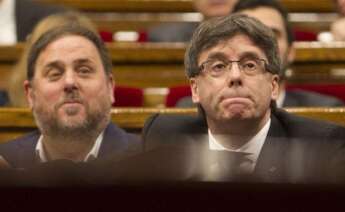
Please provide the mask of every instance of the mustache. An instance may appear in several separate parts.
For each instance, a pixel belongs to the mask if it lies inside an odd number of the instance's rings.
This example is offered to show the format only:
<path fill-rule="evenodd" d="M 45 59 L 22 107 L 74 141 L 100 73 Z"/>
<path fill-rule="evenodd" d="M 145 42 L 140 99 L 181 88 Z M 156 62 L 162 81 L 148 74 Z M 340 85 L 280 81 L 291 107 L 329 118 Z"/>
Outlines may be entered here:
<path fill-rule="evenodd" d="M 66 94 L 63 98 L 57 105 L 57 107 L 59 107 L 63 105 L 63 104 L 70 103 L 77 103 L 84 104 L 84 100 L 80 97 L 79 93 L 75 92 L 70 92 L 72 93 L 66 93 Z"/>

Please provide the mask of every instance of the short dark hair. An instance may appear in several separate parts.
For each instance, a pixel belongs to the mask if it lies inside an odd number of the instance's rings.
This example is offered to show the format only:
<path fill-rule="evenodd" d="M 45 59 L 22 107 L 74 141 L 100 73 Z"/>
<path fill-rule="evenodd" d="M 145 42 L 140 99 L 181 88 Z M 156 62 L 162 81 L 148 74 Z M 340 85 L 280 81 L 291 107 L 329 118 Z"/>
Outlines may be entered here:
<path fill-rule="evenodd" d="M 200 72 L 198 65 L 198 58 L 202 52 L 215 46 L 221 42 L 229 39 L 237 35 L 245 35 L 249 37 L 253 43 L 259 47 L 266 55 L 268 62 L 266 66 L 266 70 L 274 74 L 280 75 L 281 65 L 277 47 L 277 42 L 272 31 L 266 26 L 257 20 L 242 14 L 235 14 L 224 17 L 216 18 L 207 20 L 201 23 L 195 31 L 193 35 L 190 43 L 186 50 L 185 59 L 185 63 L 186 73 L 189 79 L 199 74 Z"/>
<path fill-rule="evenodd" d="M 284 24 L 284 28 L 287 34 L 287 41 L 289 46 L 291 46 L 294 40 L 294 35 L 290 24 L 288 18 L 288 12 L 284 6 L 279 2 L 275 0 L 241 0 L 236 3 L 234 7 L 233 12 L 239 12 L 245 10 L 251 9 L 255 9 L 259 7 L 268 7 L 273 9 L 277 11 L 282 17 Z"/>
<path fill-rule="evenodd" d="M 32 46 L 29 51 L 27 65 L 27 78 L 30 82 L 33 78 L 35 73 L 35 67 L 37 59 L 42 51 L 51 43 L 56 40 L 65 36 L 72 35 L 77 35 L 85 38 L 93 43 L 97 49 L 101 59 L 105 72 L 107 75 L 112 73 L 112 62 L 104 43 L 98 35 L 90 30 L 78 24 L 68 24 L 52 29 L 43 34 Z"/>

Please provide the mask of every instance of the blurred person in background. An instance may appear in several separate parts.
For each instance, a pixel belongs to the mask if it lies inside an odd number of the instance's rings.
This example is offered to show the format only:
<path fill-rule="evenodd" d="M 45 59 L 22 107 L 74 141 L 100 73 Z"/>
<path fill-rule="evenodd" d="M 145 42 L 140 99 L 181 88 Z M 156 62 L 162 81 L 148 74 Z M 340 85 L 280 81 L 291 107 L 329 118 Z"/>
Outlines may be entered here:
<path fill-rule="evenodd" d="M 345 41 L 345 0 L 335 0 L 336 2 L 336 8 L 338 9 L 338 13 L 340 17 L 331 25 L 331 32 L 335 41 Z"/>
<path fill-rule="evenodd" d="M 189 23 L 177 23 L 161 24 L 152 28 L 148 30 L 148 41 L 153 42 L 188 42 L 192 36 L 194 30 L 195 30 L 199 23 Z M 234 5 L 238 0 L 194 0 L 194 6 L 196 11 L 201 13 L 204 19 L 215 17 L 224 16 L 230 14 L 232 10 Z"/>
<path fill-rule="evenodd" d="M 12 45 L 18 42 L 25 42 L 26 38 L 32 31 L 35 26 L 40 20 L 49 15 L 60 12 L 64 11 L 66 9 L 61 7 L 53 5 L 48 5 L 28 0 L 0 0 L 0 45 Z"/>
<path fill-rule="evenodd" d="M 345 0 L 333 0 L 335 10 L 338 14 L 338 18 L 330 25 L 330 31 L 328 32 L 323 32 L 319 33 L 318 38 L 319 41 L 327 42 L 338 41 L 345 41 Z"/>

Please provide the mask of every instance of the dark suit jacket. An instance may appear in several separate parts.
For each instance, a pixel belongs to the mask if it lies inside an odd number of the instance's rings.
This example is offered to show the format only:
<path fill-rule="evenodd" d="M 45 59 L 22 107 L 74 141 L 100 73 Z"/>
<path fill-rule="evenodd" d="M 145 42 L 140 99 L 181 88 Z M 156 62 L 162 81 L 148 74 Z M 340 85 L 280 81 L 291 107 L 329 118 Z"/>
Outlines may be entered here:
<path fill-rule="evenodd" d="M 7 104 L 8 102 L 8 96 L 6 91 L 4 91 L 0 90 L 0 106 L 3 106 Z"/>
<path fill-rule="evenodd" d="M 15 3 L 15 13 L 16 25 L 17 39 L 20 43 L 21 42 L 25 41 L 27 36 L 31 33 L 36 24 L 42 19 L 49 15 L 60 12 L 64 11 L 64 8 L 58 6 L 48 5 L 42 4 L 44 3 L 33 2 L 29 0 L 16 0 Z"/>
<path fill-rule="evenodd" d="M 221 173 L 225 177 L 219 180 L 242 180 L 246 179 L 262 182 L 340 182 L 343 180 L 344 162 L 343 158 L 344 153 L 345 128 L 328 123 L 301 118 L 278 109 L 271 115 L 271 125 L 266 139 L 259 156 L 254 172 L 247 178 L 235 178 L 229 173 Z M 168 146 L 173 150 L 184 147 L 188 150 L 183 150 L 185 154 L 183 161 L 189 165 L 186 177 L 190 179 L 202 179 L 208 169 L 200 166 L 199 162 L 209 155 L 219 154 L 217 152 L 208 150 L 208 143 L 207 124 L 202 118 L 190 116 L 162 115 L 157 115 L 148 120 L 143 131 L 144 146 L 146 150 L 157 149 Z"/>
<path fill-rule="evenodd" d="M 111 157 L 115 161 L 124 157 L 128 155 L 134 154 L 142 150 L 142 144 L 139 138 L 132 134 L 127 133 L 123 130 L 119 128 L 114 124 L 110 123 L 104 131 L 104 135 L 100 149 L 98 154 L 98 158 L 106 158 Z M 29 134 L 9 142 L 0 145 L 0 154 L 14 168 L 26 168 L 32 166 L 38 162 L 35 150 L 40 134 L 38 130 Z"/>
<path fill-rule="evenodd" d="M 335 97 L 321 94 L 313 92 L 300 90 L 295 90 L 293 91 L 286 91 L 286 95 L 283 103 L 283 107 L 335 107 L 344 106 L 344 103 L 339 99 Z M 176 106 L 179 107 L 191 107 L 194 105 L 190 96 L 181 99 L 177 102 Z"/>

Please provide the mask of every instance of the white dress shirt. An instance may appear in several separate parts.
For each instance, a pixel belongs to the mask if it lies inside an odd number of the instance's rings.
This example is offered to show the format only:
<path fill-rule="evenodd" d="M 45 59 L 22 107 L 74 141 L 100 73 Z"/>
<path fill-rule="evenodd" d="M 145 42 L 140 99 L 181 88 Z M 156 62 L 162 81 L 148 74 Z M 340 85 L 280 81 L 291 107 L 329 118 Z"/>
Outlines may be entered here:
<path fill-rule="evenodd" d="M 253 172 L 258 158 L 262 148 L 265 141 L 270 127 L 271 121 L 271 119 L 269 119 L 260 131 L 250 140 L 238 149 L 230 149 L 226 148 L 217 141 L 214 136 L 211 132 L 212 131 L 208 130 L 209 140 L 209 148 L 210 150 L 219 151 L 229 151 L 236 152 L 247 153 L 246 159 L 249 161 L 245 164 L 241 164 L 240 167 L 244 169 L 248 172 Z"/>
<path fill-rule="evenodd" d="M 86 162 L 95 158 L 97 158 L 101 144 L 103 139 L 104 134 L 104 130 L 97 138 L 92 148 L 88 154 L 86 156 L 83 161 Z M 47 159 L 46 153 L 44 149 L 42 139 L 43 141 L 43 136 L 41 135 L 36 146 L 36 154 L 40 161 L 41 162 L 48 162 L 48 157 Z"/>
<path fill-rule="evenodd" d="M 16 30 L 15 9 L 15 0 L 3 0 L 0 4 L 0 45 L 12 45 L 16 44 L 17 40 Z"/>

